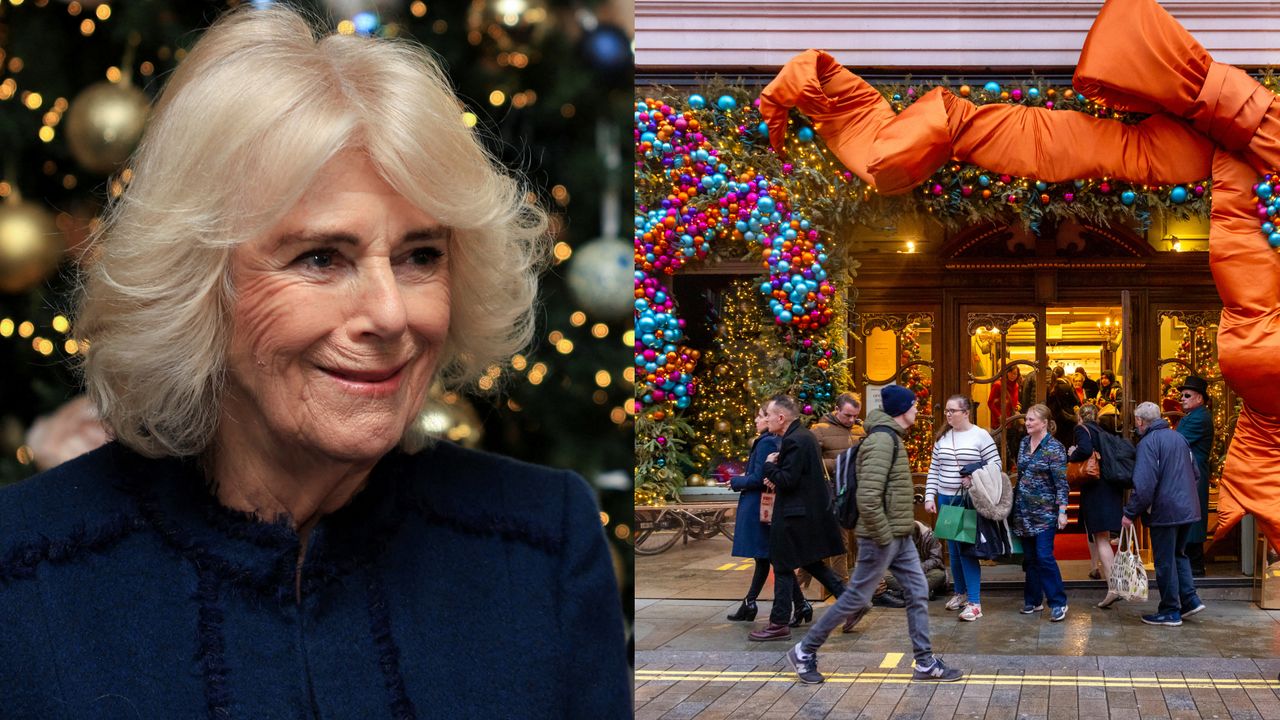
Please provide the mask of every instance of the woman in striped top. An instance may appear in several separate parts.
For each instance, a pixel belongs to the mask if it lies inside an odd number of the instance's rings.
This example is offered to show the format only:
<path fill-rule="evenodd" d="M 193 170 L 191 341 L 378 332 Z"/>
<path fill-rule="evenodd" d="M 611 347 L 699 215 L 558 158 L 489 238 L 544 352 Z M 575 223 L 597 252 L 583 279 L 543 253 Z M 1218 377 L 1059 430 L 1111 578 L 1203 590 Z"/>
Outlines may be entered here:
<path fill-rule="evenodd" d="M 960 475 L 961 468 L 974 462 L 994 463 L 996 469 L 1000 470 L 1000 457 L 993 439 L 985 429 L 971 424 L 971 402 L 965 395 L 952 395 L 946 402 L 944 412 L 948 427 L 940 434 L 934 446 L 928 476 L 925 500 L 925 507 L 928 512 L 936 514 L 938 503 L 951 504 L 970 483 L 969 477 Z M 972 555 L 972 544 L 947 541 L 955 589 L 955 593 L 945 606 L 949 610 L 961 610 L 959 620 L 972 621 L 981 617 L 980 590 L 981 573 L 978 558 Z"/>

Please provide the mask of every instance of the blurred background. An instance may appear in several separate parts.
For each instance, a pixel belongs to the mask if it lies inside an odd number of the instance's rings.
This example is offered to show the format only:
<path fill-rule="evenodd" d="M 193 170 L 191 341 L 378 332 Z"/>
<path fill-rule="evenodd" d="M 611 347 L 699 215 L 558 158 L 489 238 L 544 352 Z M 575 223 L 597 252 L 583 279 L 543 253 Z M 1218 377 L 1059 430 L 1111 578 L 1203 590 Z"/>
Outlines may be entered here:
<path fill-rule="evenodd" d="M 480 127 L 495 154 L 527 175 L 553 216 L 556 264 L 546 277 L 536 345 L 503 368 L 493 367 L 469 394 L 436 393 L 418 422 L 453 441 L 552 466 L 573 468 L 594 483 L 600 493 L 603 523 L 612 542 L 627 615 L 631 617 L 631 477 L 634 423 L 625 403 L 631 396 L 632 248 L 619 234 L 630 215 L 630 169 L 620 162 L 632 143 L 626 134 L 632 82 L 631 0 L 459 0 L 427 3 L 398 0 L 315 0 L 291 4 L 308 9 L 338 32 L 414 38 L 440 55 L 468 108 L 461 121 Z M 49 0 L 0 0 L 0 485 L 14 482 L 90 448 L 100 435 L 72 371 L 73 357 L 85 351 L 83 339 L 70 334 L 67 293 L 86 239 L 106 199 L 120 192 L 129 175 L 127 160 L 146 122 L 149 102 L 205 27 L 236 2 L 143 0 L 112 2 Z"/>

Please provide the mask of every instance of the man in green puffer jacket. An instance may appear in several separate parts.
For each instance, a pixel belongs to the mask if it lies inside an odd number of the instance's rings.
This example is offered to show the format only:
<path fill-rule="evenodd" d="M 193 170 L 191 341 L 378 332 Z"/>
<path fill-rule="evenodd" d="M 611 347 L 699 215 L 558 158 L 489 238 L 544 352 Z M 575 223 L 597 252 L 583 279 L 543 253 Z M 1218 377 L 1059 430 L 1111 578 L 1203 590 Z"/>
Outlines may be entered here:
<path fill-rule="evenodd" d="M 871 596 L 888 569 L 903 587 L 907 606 L 908 631 L 913 647 L 915 681 L 952 682 L 964 677 L 960 670 L 947 667 L 932 651 L 929 637 L 927 604 L 928 590 L 919 555 L 913 541 L 913 482 L 902 435 L 914 424 L 917 414 L 916 395 L 911 391 L 898 385 L 887 385 L 881 391 L 882 410 L 872 410 L 866 421 L 868 434 L 857 454 L 857 502 L 859 517 L 856 532 L 861 540 L 853 576 L 834 606 L 821 615 L 800 642 L 788 651 L 787 659 L 803 683 L 820 683 L 824 678 L 817 670 L 817 651 L 838 624 L 845 621 L 845 632 L 850 631 L 871 606 Z M 893 433 L 875 431 L 881 426 L 892 428 Z"/>

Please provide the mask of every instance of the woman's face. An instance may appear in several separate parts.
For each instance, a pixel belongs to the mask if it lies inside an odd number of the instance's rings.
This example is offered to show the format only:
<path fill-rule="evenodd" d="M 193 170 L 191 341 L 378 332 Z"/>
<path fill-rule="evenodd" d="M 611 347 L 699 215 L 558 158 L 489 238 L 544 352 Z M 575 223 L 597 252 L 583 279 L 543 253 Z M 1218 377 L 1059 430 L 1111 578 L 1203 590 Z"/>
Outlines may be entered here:
<path fill-rule="evenodd" d="M 765 433 L 768 429 L 768 416 L 764 409 L 759 409 L 755 418 L 755 426 L 757 433 Z"/>
<path fill-rule="evenodd" d="M 1026 429 L 1029 434 L 1038 435 L 1044 433 L 1047 429 L 1047 418 L 1041 417 L 1039 413 L 1033 411 L 1027 413 L 1025 421 Z"/>
<path fill-rule="evenodd" d="M 236 247 L 231 256 L 231 275 L 237 293 L 222 422 L 240 425 L 267 448 L 310 452 L 346 461 L 374 460 L 395 446 L 423 403 L 450 325 L 449 230 L 405 200 L 381 179 L 364 154 L 350 151 L 337 155 L 318 174 L 301 199 L 269 234 Z"/>
<path fill-rule="evenodd" d="M 1083 385 L 1084 379 L 1082 375 L 1078 373 L 1072 375 L 1072 384 L 1073 388 L 1080 389 Z"/>
<path fill-rule="evenodd" d="M 944 408 L 944 413 L 945 419 L 949 426 L 956 429 L 965 429 L 969 423 L 968 412 L 961 401 L 956 400 L 952 400 L 947 402 Z"/>

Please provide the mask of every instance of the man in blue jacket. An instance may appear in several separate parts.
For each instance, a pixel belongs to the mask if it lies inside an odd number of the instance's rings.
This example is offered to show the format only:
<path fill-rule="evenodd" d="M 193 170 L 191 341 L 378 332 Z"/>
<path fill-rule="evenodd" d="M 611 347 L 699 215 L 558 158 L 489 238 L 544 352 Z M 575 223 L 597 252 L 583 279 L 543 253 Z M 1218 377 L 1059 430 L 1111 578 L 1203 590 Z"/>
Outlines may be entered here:
<path fill-rule="evenodd" d="M 1201 519 L 1194 523 L 1189 533 L 1185 551 L 1191 564 L 1193 577 L 1199 577 L 1205 574 L 1203 544 L 1207 538 L 1209 475 L 1209 455 L 1212 447 L 1214 430 L 1211 416 L 1207 406 L 1208 386 L 1206 379 L 1190 374 L 1179 387 L 1181 394 L 1180 403 L 1184 413 L 1175 430 L 1187 440 L 1194 458 L 1197 475 L 1197 488 Z"/>
<path fill-rule="evenodd" d="M 1134 489 L 1123 512 L 1122 525 L 1128 527 L 1141 515 L 1150 532 L 1152 552 L 1160 598 L 1157 613 L 1142 616 L 1143 623 L 1154 625 L 1180 626 L 1183 618 L 1203 611 L 1206 607 L 1197 595 L 1185 546 L 1192 525 L 1202 517 L 1196 491 L 1196 473 L 1193 456 L 1185 438 L 1170 428 L 1154 403 L 1144 402 L 1134 410 L 1135 423 L 1142 436 L 1137 447 L 1133 479 Z"/>

